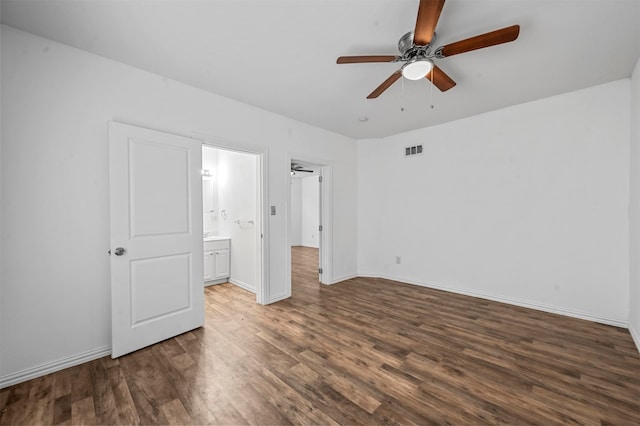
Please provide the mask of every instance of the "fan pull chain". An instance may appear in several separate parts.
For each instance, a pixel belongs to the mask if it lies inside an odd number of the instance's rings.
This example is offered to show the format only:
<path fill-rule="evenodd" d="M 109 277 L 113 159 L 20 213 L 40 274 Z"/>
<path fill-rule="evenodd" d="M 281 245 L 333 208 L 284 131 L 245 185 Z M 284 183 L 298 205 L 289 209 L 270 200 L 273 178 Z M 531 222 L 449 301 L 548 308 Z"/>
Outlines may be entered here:
<path fill-rule="evenodd" d="M 432 68 L 430 73 L 431 75 L 431 80 L 430 95 L 430 99 L 431 103 L 430 108 L 433 109 L 434 109 L 433 98 L 433 89 L 434 83 L 433 85 L 434 72 L 434 68 Z"/>
<path fill-rule="evenodd" d="M 403 112 L 404 112 L 405 108 L 404 107 L 404 79 L 405 78 L 401 77 L 401 106 L 400 111 Z"/>

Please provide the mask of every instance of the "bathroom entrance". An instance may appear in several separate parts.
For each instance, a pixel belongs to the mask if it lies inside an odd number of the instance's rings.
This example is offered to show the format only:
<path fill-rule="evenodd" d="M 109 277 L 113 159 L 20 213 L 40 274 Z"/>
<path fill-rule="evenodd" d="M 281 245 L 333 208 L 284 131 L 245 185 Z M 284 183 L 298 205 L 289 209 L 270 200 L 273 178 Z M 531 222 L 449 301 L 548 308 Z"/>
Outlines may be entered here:
<path fill-rule="evenodd" d="M 260 297 L 262 274 L 262 256 L 261 165 L 261 154 L 225 149 L 204 144 L 202 150 L 202 177 L 204 266 L 205 276 L 205 286 L 228 282 L 256 294 L 258 302 Z"/>

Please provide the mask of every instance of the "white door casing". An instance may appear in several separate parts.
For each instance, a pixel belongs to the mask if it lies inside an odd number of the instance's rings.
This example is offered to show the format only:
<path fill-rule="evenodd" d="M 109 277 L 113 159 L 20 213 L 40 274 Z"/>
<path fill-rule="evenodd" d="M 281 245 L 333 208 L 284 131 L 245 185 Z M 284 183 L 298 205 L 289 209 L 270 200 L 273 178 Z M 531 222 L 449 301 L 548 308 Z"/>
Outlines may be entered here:
<path fill-rule="evenodd" d="M 202 219 L 201 141 L 119 123 L 109 122 L 110 207 L 111 225 L 112 352 L 112 358 L 117 357 L 201 326 L 204 322 Z M 118 255 L 118 248 L 123 248 L 125 252 Z"/>
<path fill-rule="evenodd" d="M 323 277 L 323 261 L 322 257 L 323 247 L 323 231 L 324 233 L 322 207 L 323 190 L 322 186 L 323 182 L 322 172 L 318 177 L 318 210 L 319 234 L 318 243 L 319 247 L 318 254 L 318 281 L 322 283 Z"/>

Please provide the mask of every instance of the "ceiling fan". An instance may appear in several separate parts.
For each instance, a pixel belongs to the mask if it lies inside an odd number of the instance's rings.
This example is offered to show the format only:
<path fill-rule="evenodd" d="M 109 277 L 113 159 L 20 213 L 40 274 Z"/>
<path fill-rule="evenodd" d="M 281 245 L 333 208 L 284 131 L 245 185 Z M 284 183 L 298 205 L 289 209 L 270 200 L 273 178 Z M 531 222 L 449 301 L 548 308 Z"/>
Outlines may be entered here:
<path fill-rule="evenodd" d="M 312 173 L 315 171 L 313 170 L 309 170 L 304 168 L 304 166 L 298 164 L 292 163 L 291 166 L 291 176 L 295 175 L 298 172 Z"/>
<path fill-rule="evenodd" d="M 440 59 L 467 52 L 513 41 L 519 36 L 520 25 L 514 25 L 435 48 L 434 43 L 436 37 L 435 30 L 445 0 L 421 0 L 419 5 L 415 30 L 407 33 L 401 37 L 398 43 L 399 55 L 347 56 L 342 56 L 337 59 L 337 64 L 391 62 L 404 62 L 401 68 L 395 72 L 371 93 L 366 98 L 371 99 L 376 98 L 402 76 L 411 80 L 418 80 L 424 78 L 431 81 L 442 93 L 457 85 L 444 71 L 434 64 L 434 60 Z"/>

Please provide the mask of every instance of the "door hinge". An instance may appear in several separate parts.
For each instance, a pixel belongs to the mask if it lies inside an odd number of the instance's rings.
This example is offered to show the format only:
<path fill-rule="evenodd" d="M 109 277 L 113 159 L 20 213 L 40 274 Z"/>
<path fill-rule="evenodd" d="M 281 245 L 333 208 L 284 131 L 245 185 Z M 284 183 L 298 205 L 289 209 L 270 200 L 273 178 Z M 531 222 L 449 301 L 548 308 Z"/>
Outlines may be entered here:
<path fill-rule="evenodd" d="M 319 182 L 322 183 L 323 181 L 323 177 L 321 176 L 319 176 Z"/>
<path fill-rule="evenodd" d="M 323 230 L 323 226 L 321 225 L 319 225 L 319 231 L 322 232 Z"/>
<path fill-rule="evenodd" d="M 318 271 L 320 275 L 321 274 L 323 273 L 323 269 L 321 268 L 320 267 Z"/>

